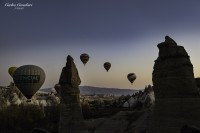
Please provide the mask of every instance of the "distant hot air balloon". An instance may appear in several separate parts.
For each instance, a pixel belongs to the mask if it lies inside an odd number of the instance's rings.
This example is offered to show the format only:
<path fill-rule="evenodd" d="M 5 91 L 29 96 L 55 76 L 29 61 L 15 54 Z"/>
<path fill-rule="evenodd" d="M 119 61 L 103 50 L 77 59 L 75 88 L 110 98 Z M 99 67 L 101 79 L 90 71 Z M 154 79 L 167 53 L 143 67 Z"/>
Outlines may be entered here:
<path fill-rule="evenodd" d="M 60 95 L 61 91 L 61 87 L 60 84 L 56 84 L 54 87 L 58 95 Z"/>
<path fill-rule="evenodd" d="M 110 68 L 111 66 L 111 63 L 107 62 L 105 62 L 104 65 L 104 67 L 107 71 L 107 73 Z"/>
<path fill-rule="evenodd" d="M 8 69 L 8 73 L 9 73 L 12 78 L 15 71 L 16 71 L 17 67 L 13 67 L 15 66 L 11 67 Z"/>
<path fill-rule="evenodd" d="M 128 80 L 132 83 L 131 84 L 135 81 L 136 77 L 135 73 L 129 73 L 127 76 Z"/>
<path fill-rule="evenodd" d="M 88 62 L 89 59 L 89 55 L 85 53 L 84 53 L 80 55 L 80 58 L 81 60 L 84 65 Z"/>
<path fill-rule="evenodd" d="M 39 67 L 34 65 L 25 65 L 18 68 L 17 69 L 14 74 L 13 77 L 15 83 L 18 88 L 27 99 L 31 99 L 31 98 L 40 88 L 43 84 L 45 79 L 45 73 L 42 68 Z"/>

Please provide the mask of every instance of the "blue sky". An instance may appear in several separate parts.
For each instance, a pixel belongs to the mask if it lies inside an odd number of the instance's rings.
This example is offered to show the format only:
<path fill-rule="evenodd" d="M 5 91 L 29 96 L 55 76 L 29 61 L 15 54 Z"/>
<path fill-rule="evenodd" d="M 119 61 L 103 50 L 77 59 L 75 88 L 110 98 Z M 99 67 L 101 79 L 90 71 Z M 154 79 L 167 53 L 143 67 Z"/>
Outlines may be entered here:
<path fill-rule="evenodd" d="M 8 85 L 12 80 L 6 70 L 13 65 L 18 67 L 23 65 L 32 64 L 37 65 L 43 68 L 46 74 L 46 79 L 42 88 L 49 87 L 53 87 L 58 81 L 62 68 L 65 64 L 66 55 L 70 54 L 73 57 L 77 66 L 82 81 L 81 85 L 137 89 L 144 88 L 145 85 L 152 84 L 152 74 L 154 62 L 158 55 L 157 44 L 164 41 L 165 35 L 169 35 L 180 45 L 184 46 L 190 57 L 193 64 L 195 77 L 200 76 L 199 50 L 200 48 L 200 1 L 196 0 L 185 1 L 179 0 L 153 0 L 149 1 L 145 0 L 69 0 L 65 1 L 47 0 L 0 0 L 0 63 L 0 85 Z M 27 3 L 32 4 L 32 7 L 26 7 L 22 10 L 14 10 L 14 7 L 6 7 L 5 3 Z M 85 68 L 79 58 L 82 53 L 89 53 L 90 59 Z M 133 85 L 130 84 L 126 77 L 129 72 L 133 72 L 138 76 Z M 108 73 L 103 67 L 103 63 L 108 61 L 112 64 L 111 68 Z"/>

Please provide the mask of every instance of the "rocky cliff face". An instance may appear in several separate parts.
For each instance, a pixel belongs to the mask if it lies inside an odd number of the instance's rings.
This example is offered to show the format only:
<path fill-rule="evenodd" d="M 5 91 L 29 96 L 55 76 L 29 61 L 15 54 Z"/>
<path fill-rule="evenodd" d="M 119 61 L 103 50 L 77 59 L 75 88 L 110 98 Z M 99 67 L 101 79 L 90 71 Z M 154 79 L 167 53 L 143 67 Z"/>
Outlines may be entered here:
<path fill-rule="evenodd" d="M 174 40 L 169 37 L 165 37 L 165 42 L 158 44 L 159 51 L 159 55 L 155 62 L 153 73 L 153 85 L 155 96 L 155 106 L 153 109 L 152 115 L 149 118 L 149 123 L 147 133 L 175 133 L 180 132 L 181 127 L 184 125 L 192 125 L 200 127 L 200 98 L 197 89 L 196 83 L 194 77 L 193 70 L 193 66 L 188 55 L 183 46 L 178 46 Z"/>
<path fill-rule="evenodd" d="M 162 98 L 169 97 L 173 98 L 184 97 L 194 97 L 198 94 L 193 72 L 193 66 L 188 55 L 183 46 L 178 46 L 175 41 L 171 41 L 173 40 L 168 38 L 167 36 L 165 42 L 163 42 L 157 45 L 159 49 L 159 55 L 157 59 L 155 62 L 153 73 L 153 82 L 155 93 L 156 98 Z"/>

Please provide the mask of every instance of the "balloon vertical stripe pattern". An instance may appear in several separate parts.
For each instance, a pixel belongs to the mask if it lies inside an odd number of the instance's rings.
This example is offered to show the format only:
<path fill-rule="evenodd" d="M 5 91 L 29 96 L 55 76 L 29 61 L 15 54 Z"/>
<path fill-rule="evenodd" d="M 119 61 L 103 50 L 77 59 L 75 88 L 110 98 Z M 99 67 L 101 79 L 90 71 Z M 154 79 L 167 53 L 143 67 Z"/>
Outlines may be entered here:
<path fill-rule="evenodd" d="M 89 55 L 85 53 L 84 53 L 80 55 L 80 58 L 83 64 L 85 65 L 89 60 Z"/>
<path fill-rule="evenodd" d="M 104 67 L 107 71 L 108 73 L 108 71 L 111 67 L 111 63 L 107 62 L 105 62 L 104 65 Z"/>
<path fill-rule="evenodd" d="M 131 84 L 135 81 L 136 77 L 135 73 L 129 73 L 127 76 L 128 80 L 132 83 Z"/>

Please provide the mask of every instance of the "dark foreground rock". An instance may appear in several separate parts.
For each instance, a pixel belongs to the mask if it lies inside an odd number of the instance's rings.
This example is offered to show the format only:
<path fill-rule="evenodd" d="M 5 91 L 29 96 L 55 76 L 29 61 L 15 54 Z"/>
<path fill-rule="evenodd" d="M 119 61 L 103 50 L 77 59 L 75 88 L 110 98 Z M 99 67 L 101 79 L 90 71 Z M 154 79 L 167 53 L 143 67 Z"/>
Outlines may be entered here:
<path fill-rule="evenodd" d="M 193 70 L 193 66 L 188 55 L 183 46 L 178 46 L 174 40 L 167 36 L 165 42 L 158 44 L 159 51 L 159 55 L 154 65 L 153 76 L 153 82 L 155 97 L 155 106 L 152 114 L 150 118 L 147 133 L 178 133 L 183 125 L 194 125 L 200 128 L 200 98 L 197 89 L 196 83 L 194 77 Z"/>
<path fill-rule="evenodd" d="M 200 78 L 198 77 L 199 78 L 195 78 L 196 84 L 198 89 L 199 87 L 200 89 Z"/>
<path fill-rule="evenodd" d="M 179 133 L 200 133 L 200 128 L 188 125 L 184 125 L 181 129 L 181 132 Z"/>
<path fill-rule="evenodd" d="M 146 131 L 147 125 L 147 120 L 149 115 L 151 111 L 148 109 L 144 109 L 146 110 L 125 111 L 121 111 L 111 117 L 107 118 L 102 118 L 87 120 L 85 120 L 85 122 L 90 133 L 141 133 L 145 131 Z"/>
<path fill-rule="evenodd" d="M 50 133 L 50 132 L 44 129 L 40 128 L 34 128 L 32 131 L 32 133 Z"/>

